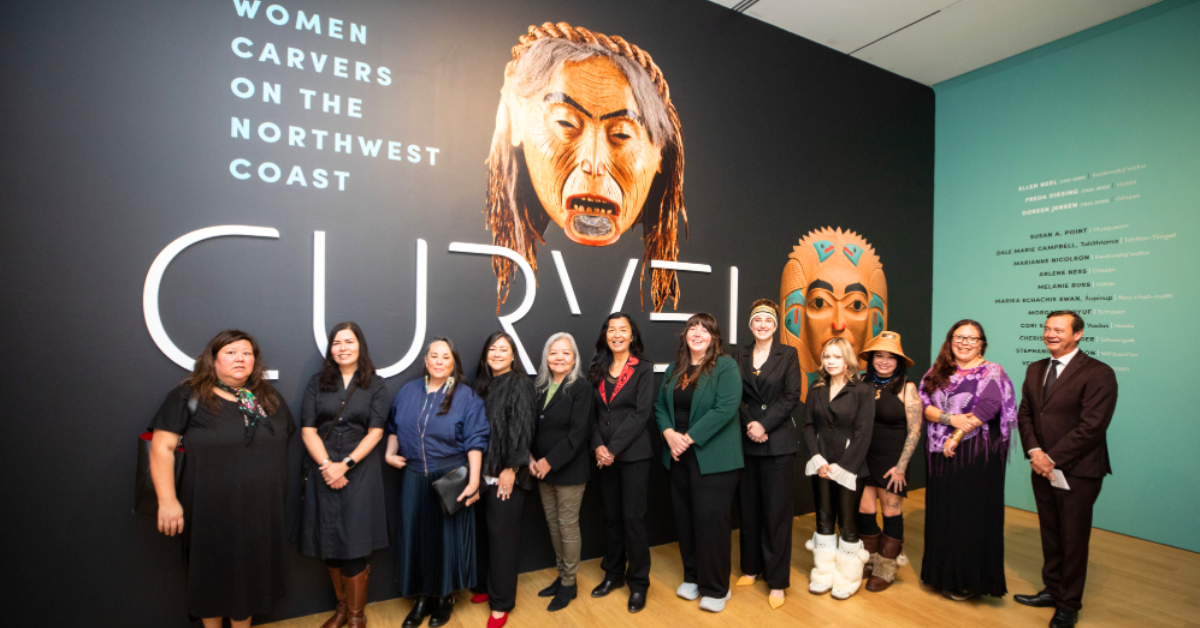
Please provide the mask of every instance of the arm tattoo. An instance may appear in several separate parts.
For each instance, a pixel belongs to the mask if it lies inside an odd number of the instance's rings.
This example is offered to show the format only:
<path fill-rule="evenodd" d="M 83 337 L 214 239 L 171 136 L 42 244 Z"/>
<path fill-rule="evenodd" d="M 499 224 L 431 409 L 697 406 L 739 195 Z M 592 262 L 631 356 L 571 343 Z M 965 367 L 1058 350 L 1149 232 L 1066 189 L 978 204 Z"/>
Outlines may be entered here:
<path fill-rule="evenodd" d="M 901 456 L 897 464 L 898 469 L 905 470 L 910 459 L 916 448 L 920 438 L 920 430 L 922 422 L 922 405 L 918 396 L 907 388 L 912 384 L 906 384 L 905 392 L 906 404 L 907 435 Z"/>

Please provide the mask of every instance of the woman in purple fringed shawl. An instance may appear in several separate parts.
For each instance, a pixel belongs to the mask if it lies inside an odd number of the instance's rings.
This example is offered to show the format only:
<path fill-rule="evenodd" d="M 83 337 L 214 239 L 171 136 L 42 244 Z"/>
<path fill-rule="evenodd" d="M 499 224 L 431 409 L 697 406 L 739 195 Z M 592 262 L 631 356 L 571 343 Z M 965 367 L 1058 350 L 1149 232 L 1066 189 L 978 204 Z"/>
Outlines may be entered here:
<path fill-rule="evenodd" d="M 983 358 L 988 343 L 982 325 L 972 320 L 961 320 L 951 327 L 932 368 L 926 373 L 919 388 L 927 424 L 928 475 L 926 493 L 925 545 L 920 580 L 956 602 L 981 595 L 1002 596 L 1006 594 L 1004 563 L 1004 489 L 1010 439 L 1017 423 L 1014 387 L 1002 367 Z"/>

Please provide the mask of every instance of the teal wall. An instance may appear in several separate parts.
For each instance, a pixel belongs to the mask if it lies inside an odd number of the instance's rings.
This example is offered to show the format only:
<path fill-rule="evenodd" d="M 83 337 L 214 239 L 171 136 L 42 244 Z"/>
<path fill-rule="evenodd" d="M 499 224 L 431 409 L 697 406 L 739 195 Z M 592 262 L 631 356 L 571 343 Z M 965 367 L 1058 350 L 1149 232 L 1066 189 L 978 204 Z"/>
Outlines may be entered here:
<path fill-rule="evenodd" d="M 1197 330 L 1200 231 L 1200 2 L 1168 1 L 936 86 L 935 232 L 932 350 L 935 355 L 949 325 L 962 318 L 975 318 L 984 325 L 989 338 L 988 358 L 1003 365 L 1019 390 L 1027 364 L 1046 355 L 1039 331 L 1047 310 L 1077 309 L 1089 324 L 1082 348 L 1116 368 L 1121 392 L 1108 440 L 1114 474 L 1107 478 L 1094 514 L 1097 527 L 1200 552 L 1200 420 L 1195 396 L 1200 385 L 1200 334 Z M 1034 511 L 1028 466 L 1015 446 L 1005 488 L 1008 505 Z"/>

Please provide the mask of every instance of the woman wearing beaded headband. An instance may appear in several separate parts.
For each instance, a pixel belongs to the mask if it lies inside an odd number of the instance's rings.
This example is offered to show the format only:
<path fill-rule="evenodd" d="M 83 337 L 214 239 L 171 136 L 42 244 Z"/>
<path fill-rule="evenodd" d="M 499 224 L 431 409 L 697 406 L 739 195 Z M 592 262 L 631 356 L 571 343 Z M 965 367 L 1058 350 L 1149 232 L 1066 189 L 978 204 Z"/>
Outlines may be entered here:
<path fill-rule="evenodd" d="M 739 413 L 745 462 L 739 493 L 741 524 L 740 547 L 740 564 L 743 574 L 737 582 L 737 586 L 752 586 L 761 573 L 770 590 L 768 601 L 772 609 L 783 605 L 790 578 L 796 454 L 799 450 L 799 431 L 791 414 L 801 399 L 802 378 L 796 349 L 775 340 L 779 318 L 778 305 L 768 299 L 759 299 L 753 303 L 749 324 L 755 340 L 731 354 L 739 367 L 742 383 L 742 400 Z"/>
<path fill-rule="evenodd" d="M 906 369 L 914 364 L 903 352 L 900 335 L 892 331 L 884 331 L 868 343 L 858 357 L 866 367 L 865 382 L 875 389 L 875 419 L 870 447 L 866 458 L 868 473 L 863 479 L 863 496 L 859 506 L 859 534 L 873 561 L 864 569 L 864 577 L 870 577 L 865 586 L 871 592 L 883 591 L 894 581 L 897 567 L 908 563 L 902 551 L 904 525 L 902 505 L 906 492 L 906 468 L 920 440 L 922 406 L 915 385 L 906 378 Z M 882 503 L 884 525 L 881 531 L 876 518 L 876 500 Z"/>

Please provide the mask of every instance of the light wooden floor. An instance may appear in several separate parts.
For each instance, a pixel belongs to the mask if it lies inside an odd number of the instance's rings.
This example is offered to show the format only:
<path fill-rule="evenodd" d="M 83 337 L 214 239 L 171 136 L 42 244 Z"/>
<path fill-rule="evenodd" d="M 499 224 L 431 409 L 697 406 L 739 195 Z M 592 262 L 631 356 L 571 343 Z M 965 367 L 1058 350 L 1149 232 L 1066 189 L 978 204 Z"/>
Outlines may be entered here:
<path fill-rule="evenodd" d="M 883 593 L 860 592 L 845 602 L 807 594 L 808 573 L 812 565 L 812 554 L 803 547 L 815 528 L 814 514 L 795 518 L 791 586 L 787 604 L 773 612 L 766 603 L 767 588 L 761 582 L 750 588 L 737 588 L 724 613 L 710 614 L 673 595 L 681 581 L 682 567 L 675 544 L 653 547 L 651 583 L 646 610 L 634 616 L 626 611 L 627 588 L 600 599 L 590 599 L 589 592 L 603 578 L 598 559 L 582 563 L 578 576 L 580 597 L 566 609 L 552 614 L 544 610 L 549 600 L 536 597 L 536 592 L 552 582 L 556 573 L 551 569 L 521 575 L 517 604 L 507 626 L 582 628 L 635 626 L 642 628 L 762 627 L 780 625 L 807 627 L 975 626 L 996 627 L 1048 625 L 1053 610 L 1028 608 L 1011 601 L 1014 593 L 1033 593 L 1040 589 L 1041 551 L 1036 514 L 1009 508 L 1006 512 L 1006 572 L 1009 596 L 955 603 L 918 583 L 924 524 L 924 490 L 911 492 L 906 504 L 906 552 L 913 563 L 900 569 L 895 585 Z M 1080 625 L 1089 627 L 1114 626 L 1200 626 L 1200 558 L 1198 554 L 1096 529 L 1092 535 L 1089 574 Z M 368 605 L 370 627 L 399 628 L 411 605 L 409 600 L 397 599 Z M 462 591 L 449 626 L 483 628 L 488 618 L 487 605 L 471 605 Z M 276 628 L 317 628 L 328 617 L 328 613 L 271 624 Z M 737 541 L 735 537 L 732 584 L 738 576 Z"/>

